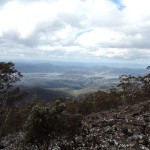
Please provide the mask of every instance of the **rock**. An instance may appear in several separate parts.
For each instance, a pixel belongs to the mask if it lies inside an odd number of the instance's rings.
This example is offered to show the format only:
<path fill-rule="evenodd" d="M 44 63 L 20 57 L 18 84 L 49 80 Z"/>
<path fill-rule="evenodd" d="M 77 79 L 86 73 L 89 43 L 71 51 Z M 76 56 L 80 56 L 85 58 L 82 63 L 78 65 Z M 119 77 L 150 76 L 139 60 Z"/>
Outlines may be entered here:
<path fill-rule="evenodd" d="M 141 110 L 139 111 L 140 110 L 136 110 L 134 111 L 133 111 L 131 115 L 134 117 L 140 115 L 141 114 Z"/>
<path fill-rule="evenodd" d="M 140 144 L 144 144 L 144 140 L 142 139 L 137 142 Z"/>
<path fill-rule="evenodd" d="M 6 147 L 2 144 L 0 144 L 0 149 L 4 149 Z"/>
<path fill-rule="evenodd" d="M 132 136 L 133 134 L 134 128 L 130 125 L 123 125 L 122 128 L 122 130 L 125 135 Z"/>
<path fill-rule="evenodd" d="M 112 127 L 108 126 L 106 127 L 104 127 L 104 132 L 109 134 L 112 133 Z"/>
<path fill-rule="evenodd" d="M 117 116 L 118 119 L 124 119 L 125 117 L 125 115 L 121 113 L 120 112 Z"/>
<path fill-rule="evenodd" d="M 147 146 L 141 145 L 140 146 L 141 150 L 149 150 L 149 148 L 145 147 Z"/>
<path fill-rule="evenodd" d="M 145 129 L 145 135 L 150 135 L 150 123 L 148 123 Z"/>
<path fill-rule="evenodd" d="M 136 126 L 146 126 L 146 122 L 143 120 L 135 120 L 134 118 L 133 123 L 133 125 Z"/>

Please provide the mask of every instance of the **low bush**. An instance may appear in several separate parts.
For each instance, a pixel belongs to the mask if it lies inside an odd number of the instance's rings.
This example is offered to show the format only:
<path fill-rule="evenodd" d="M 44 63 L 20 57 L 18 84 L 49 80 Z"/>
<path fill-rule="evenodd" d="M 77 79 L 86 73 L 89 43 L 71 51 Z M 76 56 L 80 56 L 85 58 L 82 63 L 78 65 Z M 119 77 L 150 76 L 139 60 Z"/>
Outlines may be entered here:
<path fill-rule="evenodd" d="M 43 106 L 38 106 L 38 105 L 33 108 L 32 112 L 28 118 L 25 124 L 24 130 L 25 134 L 25 143 L 28 144 L 32 144 L 37 146 L 38 147 L 42 146 L 40 145 L 45 145 L 45 149 L 48 149 L 49 144 L 51 139 L 62 136 L 66 136 L 71 137 L 76 134 L 79 133 L 80 127 L 82 126 L 81 122 L 82 118 L 82 116 L 78 114 L 71 114 L 66 111 L 66 108 L 65 103 L 61 103 L 60 101 L 56 101 L 54 105 L 45 107 Z"/>

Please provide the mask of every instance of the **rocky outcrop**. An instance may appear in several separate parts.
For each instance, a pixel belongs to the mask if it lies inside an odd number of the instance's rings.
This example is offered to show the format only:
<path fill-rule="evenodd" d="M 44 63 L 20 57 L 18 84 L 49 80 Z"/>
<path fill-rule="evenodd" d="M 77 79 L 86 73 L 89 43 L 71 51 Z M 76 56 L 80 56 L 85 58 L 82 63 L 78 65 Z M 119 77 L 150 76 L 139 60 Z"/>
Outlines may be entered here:
<path fill-rule="evenodd" d="M 85 117 L 83 123 L 83 128 L 81 134 L 75 137 L 71 140 L 58 142 L 57 145 L 61 149 L 65 149 L 92 150 L 119 150 L 117 149 L 126 150 L 149 150 L 150 148 L 150 101 L 146 101 L 132 106 L 120 107 L 120 108 L 107 111 L 105 111 L 90 115 Z"/>
<path fill-rule="evenodd" d="M 79 135 L 74 136 L 76 137 L 70 138 L 66 137 L 55 139 L 51 142 L 49 149 L 58 150 L 113 150 L 149 150 L 150 148 L 150 101 L 146 101 L 132 106 L 127 106 L 121 107 L 107 111 L 103 111 L 98 113 L 94 113 L 89 115 L 84 118 L 83 122 L 83 126 Z M 6 139 L 6 137 L 4 141 L 3 139 L 3 145 L 5 146 L 7 142 L 10 138 Z M 6 150 L 10 150 L 8 149 L 6 148 Z"/>

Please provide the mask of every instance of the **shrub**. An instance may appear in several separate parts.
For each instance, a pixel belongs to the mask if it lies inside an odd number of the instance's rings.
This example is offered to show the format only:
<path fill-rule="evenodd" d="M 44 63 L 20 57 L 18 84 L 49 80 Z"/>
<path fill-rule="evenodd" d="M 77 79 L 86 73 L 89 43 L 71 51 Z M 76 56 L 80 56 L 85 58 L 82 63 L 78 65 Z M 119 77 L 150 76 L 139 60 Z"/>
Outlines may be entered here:
<path fill-rule="evenodd" d="M 79 132 L 79 130 L 82 124 L 81 123 L 81 119 L 82 119 L 81 115 L 77 114 L 70 114 L 65 111 L 66 107 L 65 108 L 65 103 L 60 103 L 60 101 L 55 101 L 57 102 L 53 105 L 48 107 L 39 106 L 35 106 L 33 109 L 31 114 L 28 118 L 25 124 L 24 130 L 25 132 L 25 141 L 26 145 L 28 143 L 37 145 L 39 148 L 41 145 L 45 145 L 45 149 L 48 149 L 50 139 L 53 139 L 59 136 L 64 136 L 66 135 L 70 137 Z"/>

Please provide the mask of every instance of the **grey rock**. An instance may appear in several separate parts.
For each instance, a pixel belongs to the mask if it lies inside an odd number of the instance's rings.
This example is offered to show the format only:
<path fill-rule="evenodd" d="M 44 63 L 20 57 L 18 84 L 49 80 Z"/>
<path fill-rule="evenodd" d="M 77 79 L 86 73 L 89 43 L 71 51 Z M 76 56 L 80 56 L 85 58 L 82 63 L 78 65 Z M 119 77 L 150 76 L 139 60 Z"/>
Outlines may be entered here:
<path fill-rule="evenodd" d="M 150 123 L 148 123 L 145 129 L 145 135 L 150 135 Z"/>

